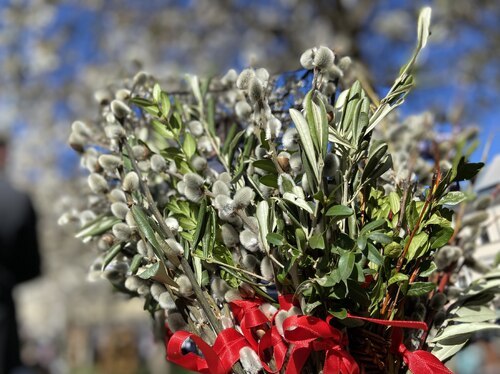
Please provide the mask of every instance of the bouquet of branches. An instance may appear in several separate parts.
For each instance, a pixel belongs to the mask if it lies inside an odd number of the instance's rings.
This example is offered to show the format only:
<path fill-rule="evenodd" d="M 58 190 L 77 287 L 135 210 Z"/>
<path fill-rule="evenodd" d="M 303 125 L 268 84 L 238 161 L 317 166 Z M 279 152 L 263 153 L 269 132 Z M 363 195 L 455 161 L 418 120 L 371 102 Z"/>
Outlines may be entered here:
<path fill-rule="evenodd" d="M 95 93 L 101 109 L 95 121 L 74 123 L 69 142 L 81 155 L 82 165 L 89 170 L 88 183 L 90 189 L 84 210 L 71 213 L 83 223 L 76 237 L 96 244 L 100 252 L 91 270 L 104 274 L 118 291 L 145 298 L 145 307 L 164 329 L 167 359 L 188 369 L 204 373 L 299 373 L 420 372 L 449 373 L 443 362 L 461 349 L 474 330 L 498 327 L 480 318 L 471 305 L 481 305 L 483 313 L 498 285 L 498 270 L 464 291 L 455 289 L 454 304 L 446 293 L 461 254 L 453 250 L 456 235 L 450 207 L 462 203 L 470 197 L 455 188 L 459 181 L 472 179 L 482 166 L 466 161 L 470 135 L 458 137 L 452 152 L 429 142 L 428 159 L 418 154 L 425 127 L 407 127 L 408 134 L 420 134 L 408 139 L 415 157 L 409 157 L 397 142 L 400 125 L 388 114 L 403 102 L 413 84 L 412 67 L 429 34 L 430 9 L 425 8 L 419 18 L 417 48 L 384 99 L 378 100 L 360 81 L 349 84 L 344 78 L 350 63 L 349 57 L 338 58 L 326 46 L 309 49 L 301 57 L 302 70 L 271 77 L 265 69 L 245 69 L 238 75 L 233 69 L 220 79 L 203 80 L 188 75 L 179 87 L 166 92 L 154 78 L 142 71 L 129 80 Z"/>

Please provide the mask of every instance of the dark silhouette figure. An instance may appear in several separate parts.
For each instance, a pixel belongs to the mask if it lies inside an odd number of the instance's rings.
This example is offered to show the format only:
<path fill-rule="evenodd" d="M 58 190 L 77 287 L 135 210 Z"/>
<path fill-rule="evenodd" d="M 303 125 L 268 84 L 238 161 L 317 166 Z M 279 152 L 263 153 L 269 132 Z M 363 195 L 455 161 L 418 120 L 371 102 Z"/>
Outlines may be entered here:
<path fill-rule="evenodd" d="M 7 157 L 7 140 L 0 137 L 0 374 L 10 374 L 17 368 L 21 367 L 20 352 L 20 345 L 17 327 L 15 304 L 12 295 L 12 290 L 16 285 L 36 277 L 40 274 L 40 259 L 36 229 L 36 213 L 28 195 L 15 189 L 7 179 L 5 173 L 5 168 Z"/>

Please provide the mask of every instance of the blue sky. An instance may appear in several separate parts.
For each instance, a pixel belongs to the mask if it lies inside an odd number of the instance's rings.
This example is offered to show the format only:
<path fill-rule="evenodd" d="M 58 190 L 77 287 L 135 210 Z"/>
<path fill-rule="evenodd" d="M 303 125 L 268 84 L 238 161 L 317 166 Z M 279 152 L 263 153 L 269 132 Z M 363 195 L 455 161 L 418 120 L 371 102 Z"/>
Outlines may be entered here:
<path fill-rule="evenodd" d="M 421 66 L 417 76 L 417 86 L 400 109 L 404 114 L 417 113 L 430 108 L 450 108 L 459 100 L 464 100 L 467 110 L 463 123 L 475 123 L 481 127 L 481 141 L 483 145 L 490 134 L 496 135 L 488 159 L 500 151 L 500 144 L 496 130 L 499 112 L 496 105 L 492 105 L 498 98 L 498 87 L 494 84 L 483 86 L 472 83 L 465 86 L 458 81 L 460 61 L 469 53 L 485 44 L 484 35 L 474 29 L 465 27 L 458 27 L 458 32 L 446 40 L 438 42 L 431 41 L 421 57 Z M 95 65 L 114 60 L 113 50 L 106 55 L 97 53 L 101 35 L 114 26 L 110 11 L 103 12 L 97 11 L 75 2 L 64 2 L 56 7 L 56 14 L 52 22 L 43 29 L 33 33 L 28 29 L 21 33 L 18 47 L 26 59 L 30 59 L 30 47 L 34 38 L 53 39 L 63 32 L 70 30 L 58 52 L 61 58 L 58 66 L 45 74 L 33 76 L 27 76 L 24 82 L 27 86 L 41 82 L 49 87 L 55 88 L 68 81 L 77 80 L 80 72 L 90 64 Z M 375 82 L 383 82 L 384 77 L 397 75 L 397 66 L 401 66 L 410 56 L 414 46 L 414 40 L 392 41 L 379 35 L 368 25 L 360 35 L 360 40 L 363 57 L 374 74 Z M 53 108 L 56 118 L 69 124 L 77 118 L 64 98 L 53 102 Z M 62 169 L 70 168 L 77 160 L 76 154 L 61 145 L 58 163 Z M 132 1 L 128 6 L 132 6 L 134 12 L 154 12 L 155 7 L 163 7 L 164 1 L 154 1 L 145 3 Z M 373 13 L 373 19 L 381 12 L 407 5 L 406 1 L 380 1 L 380 6 L 376 7 Z M 491 61 L 480 75 L 488 83 L 488 75 L 498 74 L 498 61 Z M 241 59 L 236 56 L 221 68 L 221 73 L 231 67 L 241 70 Z M 484 22 L 496 25 L 497 20 L 494 14 L 484 13 Z M 382 97 L 388 88 L 388 82 L 376 85 L 378 92 Z M 164 54 L 166 59 L 186 58 L 171 51 Z M 482 145 L 472 157 L 475 162 L 481 157 Z M 489 99 L 490 105 L 480 107 L 476 103 Z M 190 7 L 190 1 L 176 1 L 183 6 Z M 426 1 L 417 1 L 415 7 L 423 6 Z M 27 125 L 22 118 L 19 122 L 19 128 Z M 0 56 L 5 56 L 6 51 L 0 48 Z M 8 2 L 2 1 L 3 8 Z M 444 122 L 442 129 L 448 128 Z M 393 63 L 387 64 L 388 59 Z"/>

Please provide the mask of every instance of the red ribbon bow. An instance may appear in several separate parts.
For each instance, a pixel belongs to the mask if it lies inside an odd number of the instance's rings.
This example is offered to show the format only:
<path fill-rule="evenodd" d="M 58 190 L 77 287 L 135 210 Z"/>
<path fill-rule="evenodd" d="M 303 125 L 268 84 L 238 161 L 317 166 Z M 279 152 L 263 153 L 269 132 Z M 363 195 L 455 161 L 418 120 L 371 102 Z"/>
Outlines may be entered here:
<path fill-rule="evenodd" d="M 178 331 L 169 339 L 167 347 L 167 360 L 179 365 L 189 370 L 205 374 L 226 374 L 230 372 L 232 367 L 240 358 L 239 352 L 243 347 L 248 346 L 248 343 L 242 335 L 232 328 L 229 328 L 222 331 L 217 337 L 213 347 L 209 346 L 203 339 L 196 335 L 185 331 Z M 182 348 L 182 344 L 189 338 L 194 342 L 203 355 L 203 357 L 191 352 L 183 355 Z"/>
<path fill-rule="evenodd" d="M 310 316 L 291 316 L 284 321 L 283 326 L 285 339 L 289 342 L 294 344 L 285 374 L 293 374 L 300 373 L 302 368 L 312 351 L 326 351 L 325 363 L 323 369 L 325 373 L 354 374 L 359 374 L 359 368 L 354 358 L 349 354 L 345 348 L 347 342 L 343 334 L 328 323 L 318 318 Z"/>
<path fill-rule="evenodd" d="M 355 360 L 346 350 L 347 342 L 346 336 L 330 325 L 331 315 L 326 321 L 310 316 L 290 316 L 283 323 L 284 338 L 280 335 L 272 317 L 271 322 L 259 308 L 264 302 L 257 300 L 240 300 L 230 303 L 232 311 L 241 329 L 243 335 L 230 327 L 220 333 L 212 347 L 203 341 L 199 336 L 183 331 L 178 331 L 169 338 L 167 349 L 167 359 L 187 369 L 206 374 L 227 374 L 239 359 L 239 351 L 244 347 L 249 346 L 257 352 L 266 371 L 276 374 L 283 367 L 290 346 L 290 355 L 285 374 L 299 374 L 312 351 L 326 351 L 324 373 L 357 374 L 361 371 Z M 438 359 L 429 352 L 421 350 L 409 351 L 403 343 L 402 328 L 407 328 L 427 330 L 427 326 L 424 322 L 414 321 L 391 321 L 365 317 L 354 316 L 349 314 L 348 317 L 382 325 L 393 327 L 393 333 L 391 351 L 400 355 L 413 373 L 424 373 L 453 374 Z M 189 338 L 196 344 L 203 357 L 191 352 L 186 354 L 182 353 L 182 345 Z M 293 305 L 293 295 L 279 296 L 280 310 L 289 310 Z M 253 333 L 256 326 L 267 330 L 258 343 Z M 265 361 L 270 352 L 275 362 L 275 370 L 271 369 Z"/>

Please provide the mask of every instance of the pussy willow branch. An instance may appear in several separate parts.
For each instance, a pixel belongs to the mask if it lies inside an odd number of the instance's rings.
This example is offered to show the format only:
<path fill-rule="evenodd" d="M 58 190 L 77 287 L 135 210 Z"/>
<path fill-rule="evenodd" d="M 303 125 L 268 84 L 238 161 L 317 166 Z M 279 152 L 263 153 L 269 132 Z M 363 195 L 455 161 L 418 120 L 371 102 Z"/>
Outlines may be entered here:
<path fill-rule="evenodd" d="M 140 186 L 144 193 L 150 209 L 153 215 L 156 219 L 163 234 L 170 238 L 175 238 L 172 232 L 165 223 L 162 215 L 158 209 L 149 189 L 143 178 L 142 174 L 138 166 L 131 147 L 126 140 L 124 144 L 131 161 L 133 167 L 139 178 Z M 221 324 L 214 314 L 206 299 L 200 286 L 197 282 L 196 278 L 189 264 L 183 256 L 178 256 L 182 268 L 192 285 L 196 297 L 207 317 L 210 323 L 217 334 L 219 334 L 222 330 Z"/>

